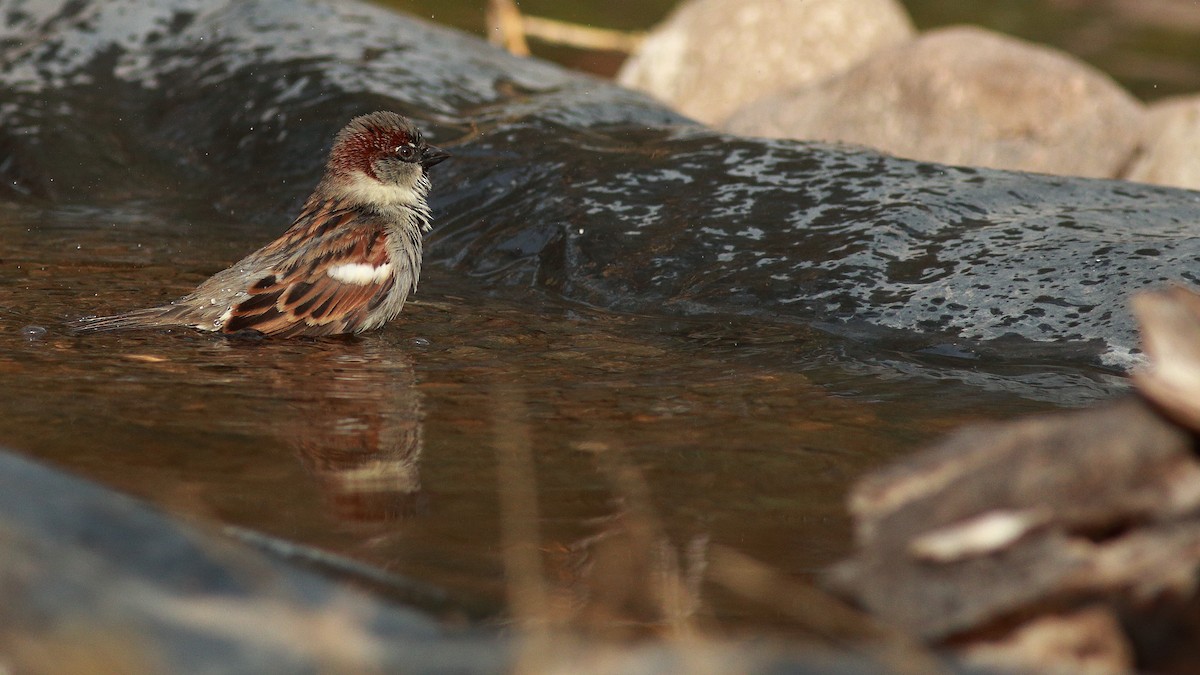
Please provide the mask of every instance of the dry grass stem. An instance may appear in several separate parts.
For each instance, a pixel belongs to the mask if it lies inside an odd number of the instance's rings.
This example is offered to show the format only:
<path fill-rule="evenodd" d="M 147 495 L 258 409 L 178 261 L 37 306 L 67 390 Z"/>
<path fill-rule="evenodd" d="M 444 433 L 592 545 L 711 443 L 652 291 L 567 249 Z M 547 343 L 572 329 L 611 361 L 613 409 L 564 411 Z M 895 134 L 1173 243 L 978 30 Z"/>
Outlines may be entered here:
<path fill-rule="evenodd" d="M 585 50 L 601 50 L 631 53 L 637 49 L 646 36 L 641 32 L 629 32 L 592 27 L 548 18 L 522 15 L 514 0 L 488 0 L 486 11 L 487 32 L 489 41 L 518 56 L 529 56 L 530 52 L 526 38 L 531 37 L 547 43 Z"/>
<path fill-rule="evenodd" d="M 487 0 L 486 13 L 487 34 L 489 42 L 502 47 L 511 53 L 521 56 L 529 56 L 530 52 L 525 36 L 521 14 L 514 0 Z"/>
<path fill-rule="evenodd" d="M 629 32 L 591 27 L 542 17 L 523 16 L 521 24 L 527 36 L 549 43 L 587 50 L 601 50 L 631 53 L 637 49 L 645 38 L 645 34 L 641 32 Z"/>

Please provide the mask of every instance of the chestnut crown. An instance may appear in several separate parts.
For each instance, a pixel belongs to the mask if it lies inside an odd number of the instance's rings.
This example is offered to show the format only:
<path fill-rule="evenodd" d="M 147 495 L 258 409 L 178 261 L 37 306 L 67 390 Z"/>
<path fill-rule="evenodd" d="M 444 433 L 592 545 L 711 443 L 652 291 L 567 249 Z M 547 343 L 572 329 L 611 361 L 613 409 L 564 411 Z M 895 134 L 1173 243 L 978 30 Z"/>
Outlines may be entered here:
<path fill-rule="evenodd" d="M 355 118 L 334 137 L 334 149 L 330 150 L 328 167 L 331 173 L 348 173 L 361 172 L 374 179 L 385 182 L 389 179 L 380 173 L 380 168 L 400 162 L 426 169 L 446 159 L 449 155 L 427 143 L 411 120 L 389 112 L 377 112 Z M 388 174 L 397 174 L 397 167 L 392 167 Z"/>
<path fill-rule="evenodd" d="M 336 135 L 327 165 L 326 183 L 329 188 L 368 204 L 395 203 L 422 203 L 429 186 L 425 171 L 449 157 L 447 153 L 425 142 L 416 126 L 409 120 L 395 113 L 382 111 L 354 118 Z"/>

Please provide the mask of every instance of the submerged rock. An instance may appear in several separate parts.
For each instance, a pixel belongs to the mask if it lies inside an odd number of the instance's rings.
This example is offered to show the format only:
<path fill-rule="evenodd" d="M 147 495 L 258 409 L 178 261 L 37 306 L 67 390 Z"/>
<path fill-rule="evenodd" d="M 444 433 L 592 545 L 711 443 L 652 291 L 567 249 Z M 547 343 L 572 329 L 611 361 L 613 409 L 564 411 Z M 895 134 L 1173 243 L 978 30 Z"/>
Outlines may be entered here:
<path fill-rule="evenodd" d="M 179 524 L 139 502 L 0 450 L 0 584 L 5 590 L 0 609 L 0 648 L 5 666 L 21 672 L 317 672 L 329 668 L 339 672 L 401 668 L 424 673 L 441 667 L 473 672 L 499 672 L 504 646 L 477 636 L 448 634 L 429 616 L 373 599 L 304 570 L 284 565 L 209 532 Z"/>
<path fill-rule="evenodd" d="M 751 140 L 720 134 L 689 122 L 639 94 L 535 60 L 512 57 L 474 38 L 364 4 L 291 0 L 118 2 L 12 2 L 0 32 L 0 80 L 9 92 L 0 107 L 0 175 L 9 198 L 95 203 L 141 199 L 210 204 L 230 218 L 263 225 L 264 235 L 278 232 L 316 180 L 332 133 L 353 115 L 384 107 L 414 117 L 435 143 L 449 146 L 456 159 L 437 168 L 429 260 L 487 283 L 535 285 L 599 306 L 641 312 L 742 314 L 808 325 L 910 351 L 928 349 L 971 357 L 1096 361 L 1123 366 L 1137 342 L 1123 308 L 1129 292 L 1176 277 L 1193 281 L 1200 254 L 1200 197 L 1188 192 L 1129 184 L 970 169 L 897 159 L 866 150 L 788 141 Z"/>

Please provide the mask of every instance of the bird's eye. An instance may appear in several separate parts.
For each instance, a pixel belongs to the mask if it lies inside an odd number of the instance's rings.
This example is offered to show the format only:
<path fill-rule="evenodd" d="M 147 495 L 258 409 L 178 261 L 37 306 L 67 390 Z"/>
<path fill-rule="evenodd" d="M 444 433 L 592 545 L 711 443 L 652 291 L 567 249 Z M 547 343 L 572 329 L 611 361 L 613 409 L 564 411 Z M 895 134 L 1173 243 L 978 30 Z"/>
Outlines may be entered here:
<path fill-rule="evenodd" d="M 399 146 L 395 149 L 395 153 L 401 161 L 412 162 L 418 159 L 420 154 L 417 148 L 411 144 Z"/>

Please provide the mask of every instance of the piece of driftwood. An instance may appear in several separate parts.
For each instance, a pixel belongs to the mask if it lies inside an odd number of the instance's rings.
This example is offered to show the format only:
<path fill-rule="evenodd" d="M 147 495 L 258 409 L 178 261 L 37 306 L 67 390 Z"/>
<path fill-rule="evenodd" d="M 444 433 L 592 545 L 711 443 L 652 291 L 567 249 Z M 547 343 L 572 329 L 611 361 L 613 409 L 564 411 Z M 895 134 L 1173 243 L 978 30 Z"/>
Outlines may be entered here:
<path fill-rule="evenodd" d="M 1180 617 L 1194 616 L 1200 567 L 1200 463 L 1197 459 L 1195 430 L 1200 429 L 1200 295 L 1177 288 L 1141 295 L 1134 304 L 1152 363 L 1133 377 L 1141 392 L 1096 408 L 973 427 L 959 431 L 936 446 L 863 478 L 851 492 L 848 505 L 856 523 L 856 554 L 829 570 L 828 584 L 880 618 L 934 645 L 951 647 L 977 665 L 1087 672 L 1124 672 L 1176 659 L 1200 643 L 1200 630 Z"/>

